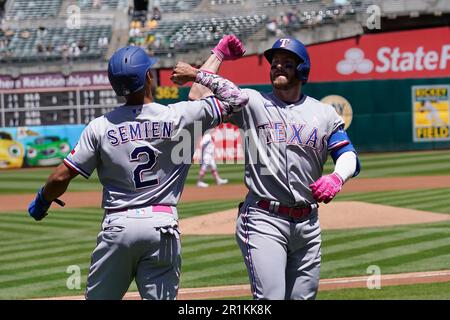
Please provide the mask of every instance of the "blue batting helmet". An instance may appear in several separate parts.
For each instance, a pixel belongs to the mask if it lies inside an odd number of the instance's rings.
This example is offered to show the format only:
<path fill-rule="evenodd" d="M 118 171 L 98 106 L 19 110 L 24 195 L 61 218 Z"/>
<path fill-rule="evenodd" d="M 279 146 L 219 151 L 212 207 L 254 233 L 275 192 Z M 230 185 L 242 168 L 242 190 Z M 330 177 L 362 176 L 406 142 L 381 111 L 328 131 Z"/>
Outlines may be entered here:
<path fill-rule="evenodd" d="M 302 82 L 304 84 L 307 82 L 310 70 L 310 59 L 308 54 L 306 48 L 303 43 L 293 38 L 281 38 L 276 41 L 272 47 L 272 48 L 265 51 L 264 54 L 269 63 L 272 63 L 273 54 L 277 51 L 282 50 L 287 51 L 292 53 L 298 57 L 300 61 L 299 65 L 297 67 L 297 76 Z"/>
<path fill-rule="evenodd" d="M 116 51 L 110 59 L 108 66 L 108 77 L 112 87 L 118 96 L 126 96 L 143 89 L 146 81 L 146 76 L 151 67 L 156 61 L 156 59 L 149 57 L 145 51 L 141 48 L 136 46 L 127 46 Z"/>

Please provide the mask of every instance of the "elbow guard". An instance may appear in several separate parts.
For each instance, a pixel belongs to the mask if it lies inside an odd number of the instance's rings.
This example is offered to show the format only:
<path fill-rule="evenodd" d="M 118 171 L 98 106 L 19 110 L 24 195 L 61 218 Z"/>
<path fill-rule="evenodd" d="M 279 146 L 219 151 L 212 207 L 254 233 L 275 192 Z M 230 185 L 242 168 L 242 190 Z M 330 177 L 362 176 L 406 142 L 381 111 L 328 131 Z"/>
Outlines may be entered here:
<path fill-rule="evenodd" d="M 354 178 L 360 173 L 361 167 L 360 161 L 358 157 L 357 153 L 348 136 L 344 129 L 340 128 L 331 135 L 328 140 L 328 150 L 335 164 L 340 156 L 344 153 L 350 151 L 356 154 L 357 163 L 355 172 L 353 176 Z"/>

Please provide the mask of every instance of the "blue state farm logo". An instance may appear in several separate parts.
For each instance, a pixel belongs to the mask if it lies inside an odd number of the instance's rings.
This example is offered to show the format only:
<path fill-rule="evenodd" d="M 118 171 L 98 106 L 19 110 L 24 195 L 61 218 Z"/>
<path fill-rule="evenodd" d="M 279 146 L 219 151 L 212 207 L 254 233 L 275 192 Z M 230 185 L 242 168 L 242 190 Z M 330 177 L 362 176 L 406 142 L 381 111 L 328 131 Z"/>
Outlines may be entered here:
<path fill-rule="evenodd" d="M 320 101 L 323 103 L 329 104 L 333 106 L 338 114 L 344 119 L 345 123 L 345 129 L 348 129 L 352 121 L 353 116 L 353 112 L 352 107 L 348 100 L 341 96 L 337 95 L 330 95 L 325 97 Z"/>

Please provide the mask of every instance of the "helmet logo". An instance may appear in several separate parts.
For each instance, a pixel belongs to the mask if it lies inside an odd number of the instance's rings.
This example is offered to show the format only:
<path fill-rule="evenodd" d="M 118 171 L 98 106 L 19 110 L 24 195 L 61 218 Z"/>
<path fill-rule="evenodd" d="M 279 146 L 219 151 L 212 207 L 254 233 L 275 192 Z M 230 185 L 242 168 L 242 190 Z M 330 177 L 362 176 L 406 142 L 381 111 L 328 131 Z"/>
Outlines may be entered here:
<path fill-rule="evenodd" d="M 290 42 L 291 40 L 287 38 L 284 38 L 279 40 L 280 42 L 280 47 L 283 48 L 287 46 Z"/>

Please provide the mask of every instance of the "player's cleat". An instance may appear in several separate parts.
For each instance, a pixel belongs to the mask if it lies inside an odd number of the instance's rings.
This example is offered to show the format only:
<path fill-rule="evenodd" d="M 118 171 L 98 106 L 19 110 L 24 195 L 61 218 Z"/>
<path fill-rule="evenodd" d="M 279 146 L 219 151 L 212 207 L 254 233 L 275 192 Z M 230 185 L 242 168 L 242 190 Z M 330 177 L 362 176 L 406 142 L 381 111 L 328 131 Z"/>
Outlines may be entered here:
<path fill-rule="evenodd" d="M 209 186 L 207 183 L 200 181 L 197 182 L 197 187 L 206 188 Z"/>
<path fill-rule="evenodd" d="M 219 178 L 217 181 L 217 185 L 221 185 L 226 184 L 228 183 L 228 179 L 223 179 Z"/>

